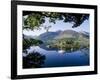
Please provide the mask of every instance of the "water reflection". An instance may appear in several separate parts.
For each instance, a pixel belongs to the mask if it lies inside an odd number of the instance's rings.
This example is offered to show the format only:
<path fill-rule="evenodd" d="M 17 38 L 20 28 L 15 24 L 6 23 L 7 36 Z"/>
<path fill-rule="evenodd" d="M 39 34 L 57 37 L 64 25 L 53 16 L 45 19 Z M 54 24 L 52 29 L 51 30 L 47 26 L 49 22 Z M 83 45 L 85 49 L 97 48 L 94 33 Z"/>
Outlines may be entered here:
<path fill-rule="evenodd" d="M 72 50 L 74 51 L 69 51 L 65 52 L 67 51 L 62 51 L 62 52 L 58 50 L 51 50 L 44 48 L 46 49 L 39 47 L 41 46 L 32 46 L 26 50 L 27 51 L 23 53 L 23 68 L 38 68 L 42 67 L 40 68 L 45 67 L 57 67 L 72 66 L 82 66 L 89 65 L 89 49 L 87 48 L 83 48 L 76 51 Z"/>

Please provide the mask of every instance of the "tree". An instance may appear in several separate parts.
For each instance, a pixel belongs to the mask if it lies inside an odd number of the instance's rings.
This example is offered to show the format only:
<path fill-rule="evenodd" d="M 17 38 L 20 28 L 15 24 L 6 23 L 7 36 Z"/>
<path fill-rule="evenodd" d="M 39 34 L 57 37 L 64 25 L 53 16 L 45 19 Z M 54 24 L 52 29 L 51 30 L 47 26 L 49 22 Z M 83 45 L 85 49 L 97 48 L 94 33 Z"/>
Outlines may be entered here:
<path fill-rule="evenodd" d="M 44 28 L 46 31 L 47 33 L 51 27 L 52 26 L 44 26 Z"/>
<path fill-rule="evenodd" d="M 73 26 L 73 28 L 76 27 L 80 26 L 83 22 L 89 18 L 89 14 L 85 14 L 73 13 L 64 13 L 50 12 L 36 12 L 28 11 L 24 11 L 23 14 L 23 16 L 29 15 L 28 16 L 25 20 L 24 18 L 24 25 L 23 29 L 28 29 L 26 28 L 30 29 L 34 29 L 32 30 L 37 29 L 42 29 L 40 27 L 44 22 L 45 24 L 45 19 L 48 18 L 49 18 L 49 22 L 52 23 L 56 24 L 57 19 L 58 20 L 62 20 L 64 22 L 72 22 L 73 24 L 72 28 Z M 49 29 L 47 28 L 46 28 L 47 30 Z"/>

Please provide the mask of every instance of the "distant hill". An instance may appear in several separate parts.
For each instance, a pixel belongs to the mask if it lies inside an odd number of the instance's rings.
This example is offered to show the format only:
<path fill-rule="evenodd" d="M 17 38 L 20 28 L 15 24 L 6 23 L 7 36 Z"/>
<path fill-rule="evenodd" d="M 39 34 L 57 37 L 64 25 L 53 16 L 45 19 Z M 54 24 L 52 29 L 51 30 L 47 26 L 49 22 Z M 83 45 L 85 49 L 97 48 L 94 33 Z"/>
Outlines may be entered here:
<path fill-rule="evenodd" d="M 43 41 L 51 40 L 56 39 L 70 38 L 79 38 L 81 36 L 88 39 L 89 37 L 89 33 L 84 31 L 85 32 L 78 32 L 71 30 L 66 30 L 64 31 L 49 32 L 46 32 L 38 36 L 38 40 L 39 39 Z"/>
<path fill-rule="evenodd" d="M 54 38 L 56 39 L 69 38 L 75 38 L 79 36 L 79 33 L 75 31 L 71 30 L 66 30 L 64 31 L 63 31 L 57 36 Z"/>
<path fill-rule="evenodd" d="M 61 32 L 62 31 L 59 31 L 55 32 L 46 32 L 42 34 L 39 36 L 38 35 L 38 39 L 43 40 L 41 41 L 51 40 L 58 36 Z"/>
<path fill-rule="evenodd" d="M 89 37 L 89 33 L 84 31 L 80 31 L 82 32 L 79 32 L 79 34 L 88 39 Z"/>
<path fill-rule="evenodd" d="M 27 35 L 23 34 L 24 39 L 38 39 L 38 36 Z"/>
<path fill-rule="evenodd" d="M 38 36 L 31 36 L 23 35 L 25 39 L 30 39 L 30 38 L 34 39 L 38 39 L 43 41 L 44 42 L 49 40 L 49 41 L 57 39 L 55 40 L 59 39 L 68 38 L 78 38 L 82 37 L 86 39 L 89 39 L 89 33 L 84 31 L 78 32 L 71 30 L 65 30 L 63 31 L 49 32 L 47 32 L 43 33 Z"/>

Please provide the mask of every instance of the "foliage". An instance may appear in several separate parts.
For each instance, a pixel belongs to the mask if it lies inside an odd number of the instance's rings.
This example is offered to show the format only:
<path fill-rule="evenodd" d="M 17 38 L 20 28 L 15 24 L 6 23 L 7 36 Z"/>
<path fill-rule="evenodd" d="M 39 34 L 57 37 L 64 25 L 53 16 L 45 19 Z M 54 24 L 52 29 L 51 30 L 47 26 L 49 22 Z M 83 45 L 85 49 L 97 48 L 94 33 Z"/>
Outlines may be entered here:
<path fill-rule="evenodd" d="M 24 50 L 28 48 L 33 45 L 38 45 L 44 43 L 40 40 L 32 39 L 23 39 L 23 50 Z"/>
<path fill-rule="evenodd" d="M 74 50 L 77 50 L 82 48 L 89 48 L 89 41 L 85 39 L 83 40 L 83 39 L 80 40 L 80 39 L 76 39 L 76 38 L 63 38 L 63 39 L 54 40 L 48 43 L 50 45 L 50 48 L 57 48 L 57 49 L 61 49 L 66 51 L 70 51 L 73 50 L 74 51 Z M 83 42 L 86 42 L 86 43 L 83 43 Z M 87 41 L 87 42 L 86 42 Z"/>
<path fill-rule="evenodd" d="M 46 31 L 47 33 L 50 27 L 51 29 L 51 26 L 44 26 L 44 28 Z"/>
<path fill-rule="evenodd" d="M 57 20 L 62 20 L 64 22 L 73 22 L 73 27 L 72 25 L 73 28 L 76 27 L 80 26 L 83 22 L 89 18 L 89 14 L 80 14 L 76 13 L 78 14 L 74 13 L 64 13 L 50 12 L 38 12 L 24 11 L 23 14 L 23 16 L 27 15 L 29 16 L 25 19 L 23 19 L 24 21 L 24 26 L 25 24 L 24 29 L 28 29 L 26 28 L 31 29 L 41 29 L 40 26 L 41 25 L 44 23 L 45 23 L 45 19 L 48 18 L 49 18 L 49 22 L 52 23 L 54 23 L 55 24 Z"/>
<path fill-rule="evenodd" d="M 46 55 L 43 55 L 37 52 L 31 52 L 33 53 L 29 53 L 26 57 L 23 57 L 23 68 L 37 68 L 42 66 L 43 63 L 44 65 L 44 61 L 46 57 L 44 56 Z"/>

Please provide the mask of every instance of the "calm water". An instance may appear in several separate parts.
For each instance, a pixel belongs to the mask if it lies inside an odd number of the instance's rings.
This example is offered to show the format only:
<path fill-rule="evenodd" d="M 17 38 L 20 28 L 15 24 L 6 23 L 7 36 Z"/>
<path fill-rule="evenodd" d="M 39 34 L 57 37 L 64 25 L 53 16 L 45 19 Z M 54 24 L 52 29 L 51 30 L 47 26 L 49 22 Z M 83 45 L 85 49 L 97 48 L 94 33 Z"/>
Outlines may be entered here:
<path fill-rule="evenodd" d="M 83 49 L 72 52 L 67 52 L 59 53 L 59 51 L 55 50 L 49 50 L 43 49 L 38 46 L 34 46 L 30 47 L 28 50 L 27 48 L 28 53 L 30 53 L 34 51 L 34 52 L 38 52 L 43 55 L 45 55 L 46 59 L 45 57 L 44 63 L 40 66 L 45 67 L 57 67 L 72 66 L 82 66 L 89 65 L 89 49 Z M 24 54 L 23 52 L 23 56 L 27 56 L 29 54 Z"/>

